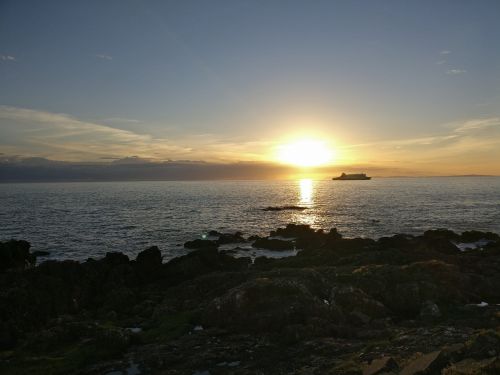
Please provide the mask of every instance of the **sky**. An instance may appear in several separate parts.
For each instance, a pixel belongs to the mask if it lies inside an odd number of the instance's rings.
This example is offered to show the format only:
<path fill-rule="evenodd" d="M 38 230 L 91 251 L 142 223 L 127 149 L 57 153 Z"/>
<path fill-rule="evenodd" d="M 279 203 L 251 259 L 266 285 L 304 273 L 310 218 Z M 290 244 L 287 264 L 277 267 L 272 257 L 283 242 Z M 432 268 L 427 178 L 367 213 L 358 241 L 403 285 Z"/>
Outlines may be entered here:
<path fill-rule="evenodd" d="M 145 163 L 192 162 L 222 165 L 262 164 L 271 169 L 284 162 L 277 157 L 282 146 L 305 139 L 321 141 L 334 155 L 320 170 L 326 174 L 341 171 L 368 171 L 380 176 L 410 175 L 500 174 L 500 2 L 496 0 L 407 0 L 312 0 L 142 1 L 138 0 L 36 1 L 0 0 L 0 159 L 3 163 L 38 158 L 75 163 L 108 163 L 141 160 Z M 299 155 L 310 151 L 297 149 Z"/>

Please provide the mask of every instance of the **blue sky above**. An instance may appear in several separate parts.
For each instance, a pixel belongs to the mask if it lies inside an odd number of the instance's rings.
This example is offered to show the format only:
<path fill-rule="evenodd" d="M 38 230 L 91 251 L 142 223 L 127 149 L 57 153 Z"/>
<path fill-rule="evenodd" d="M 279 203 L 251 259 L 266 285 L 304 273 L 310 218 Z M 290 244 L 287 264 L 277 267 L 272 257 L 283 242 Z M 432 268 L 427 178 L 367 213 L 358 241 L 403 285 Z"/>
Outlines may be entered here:
<path fill-rule="evenodd" d="M 489 164 L 498 155 L 500 104 L 500 1 L 237 1 L 6 1 L 0 2 L 0 140 L 0 153 L 39 156 L 62 160 L 89 160 L 136 155 L 148 158 L 226 161 L 269 159 L 273 147 L 296 133 L 331 139 L 336 147 L 345 149 L 346 163 L 409 164 L 423 153 L 421 170 L 438 161 L 470 158 L 471 148 L 480 147 Z M 461 130 L 473 121 L 487 125 L 468 129 L 466 136 Z M 69 130 L 67 120 L 72 133 L 69 137 L 61 135 Z M 500 172 L 494 163 L 488 168 Z"/>

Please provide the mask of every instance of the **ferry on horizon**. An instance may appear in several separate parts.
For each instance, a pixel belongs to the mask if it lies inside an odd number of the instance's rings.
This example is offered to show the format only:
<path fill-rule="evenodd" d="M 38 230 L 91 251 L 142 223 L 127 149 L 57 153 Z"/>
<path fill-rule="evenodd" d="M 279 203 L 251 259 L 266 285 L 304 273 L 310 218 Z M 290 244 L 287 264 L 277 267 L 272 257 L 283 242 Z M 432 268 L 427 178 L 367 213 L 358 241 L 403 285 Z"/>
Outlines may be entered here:
<path fill-rule="evenodd" d="M 372 178 L 363 173 L 359 174 L 350 174 L 342 173 L 339 177 L 335 177 L 331 179 L 334 180 L 369 180 Z"/>

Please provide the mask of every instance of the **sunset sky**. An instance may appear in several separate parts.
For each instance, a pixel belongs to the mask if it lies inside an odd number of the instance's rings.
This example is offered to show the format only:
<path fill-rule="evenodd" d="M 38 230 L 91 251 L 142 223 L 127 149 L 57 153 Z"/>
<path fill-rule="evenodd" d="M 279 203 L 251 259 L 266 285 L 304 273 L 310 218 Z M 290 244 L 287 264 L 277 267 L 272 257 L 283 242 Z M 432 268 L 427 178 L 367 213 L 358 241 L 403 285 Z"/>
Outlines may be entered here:
<path fill-rule="evenodd" d="M 285 0 L 169 1 L 110 0 L 88 1 L 12 1 L 0 1 L 0 158 L 5 162 L 31 157 L 40 157 L 58 161 L 107 163 L 134 156 L 152 162 L 183 160 L 225 164 L 243 163 L 292 164 L 305 168 L 313 164 L 302 158 L 316 148 L 323 172 L 361 170 L 378 175 L 500 174 L 500 0 L 358 1 L 304 1 Z"/>

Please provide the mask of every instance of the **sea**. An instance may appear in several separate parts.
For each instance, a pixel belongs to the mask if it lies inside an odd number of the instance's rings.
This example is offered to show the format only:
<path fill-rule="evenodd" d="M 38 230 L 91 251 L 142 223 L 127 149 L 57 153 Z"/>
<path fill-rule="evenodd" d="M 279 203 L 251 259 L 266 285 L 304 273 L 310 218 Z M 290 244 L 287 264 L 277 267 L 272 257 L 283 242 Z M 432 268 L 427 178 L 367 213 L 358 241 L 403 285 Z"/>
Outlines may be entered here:
<path fill-rule="evenodd" d="M 133 258 L 139 252 L 152 245 L 158 246 L 166 260 L 187 253 L 183 246 L 184 241 L 206 237 L 210 230 L 231 233 L 241 231 L 245 235 L 268 235 L 270 231 L 290 223 L 307 224 L 314 228 L 329 230 L 334 227 L 345 237 L 365 237 L 376 238 L 401 233 L 418 235 L 429 229 L 446 228 L 459 232 L 470 230 L 490 231 L 500 233 L 500 177 L 435 177 L 431 178 L 375 178 L 369 181 L 294 180 L 274 181 L 157 181 L 46 183 L 0 183 L 0 240 L 21 239 L 29 241 L 34 249 L 51 253 L 45 259 L 68 259 L 81 261 L 104 256 L 106 252 L 121 251 Z M 305 206 L 304 210 L 264 211 L 265 207 L 280 207 L 284 206 Z"/>

